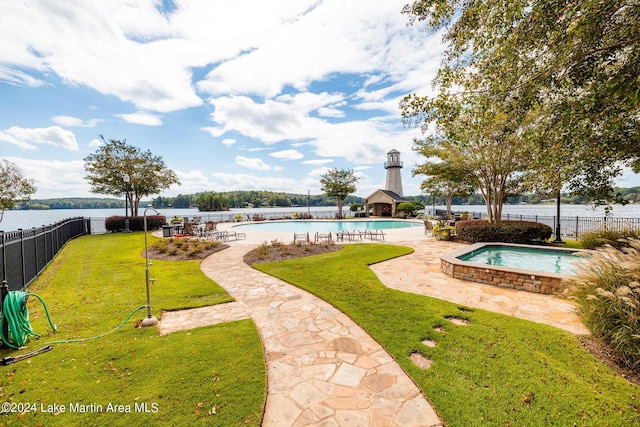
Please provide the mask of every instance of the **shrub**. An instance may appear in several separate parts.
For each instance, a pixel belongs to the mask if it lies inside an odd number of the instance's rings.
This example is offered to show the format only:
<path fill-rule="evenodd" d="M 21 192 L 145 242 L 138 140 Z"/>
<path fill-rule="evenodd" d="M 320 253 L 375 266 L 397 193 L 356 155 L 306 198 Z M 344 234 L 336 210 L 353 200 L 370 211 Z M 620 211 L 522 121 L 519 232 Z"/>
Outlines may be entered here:
<path fill-rule="evenodd" d="M 396 209 L 397 212 L 403 212 L 407 215 L 411 215 L 415 210 L 415 205 L 411 202 L 403 202 L 399 203 Z"/>
<path fill-rule="evenodd" d="M 625 241 L 620 239 L 635 238 L 640 238 L 640 231 L 631 229 L 621 230 L 599 229 L 600 230 L 595 230 L 582 234 L 579 240 L 582 244 L 583 248 L 588 249 L 593 249 L 608 244 L 619 249 L 620 248 L 628 245 Z"/>
<path fill-rule="evenodd" d="M 600 337 L 618 352 L 625 364 L 635 370 L 640 369 L 640 239 L 628 239 L 628 247 L 617 249 L 611 246 L 600 248 L 592 255 L 592 261 L 581 266 L 571 283 L 571 296 L 577 300 L 581 317 L 594 336 Z"/>
<path fill-rule="evenodd" d="M 113 216 L 107 218 L 105 221 L 105 227 L 107 231 L 123 231 L 125 228 L 125 216 Z M 162 225 L 166 224 L 166 217 L 161 215 L 155 216 L 147 216 L 147 226 L 148 230 L 152 230 L 159 229 Z M 129 217 L 129 229 L 132 231 L 144 231 L 144 217 L 137 216 L 139 217 Z"/>
<path fill-rule="evenodd" d="M 489 223 L 483 220 L 457 221 L 455 228 L 458 239 L 472 243 L 481 242 L 529 243 L 549 240 L 552 234 L 552 229 L 547 225 L 534 222 L 524 221 L 503 221 L 496 223 Z"/>

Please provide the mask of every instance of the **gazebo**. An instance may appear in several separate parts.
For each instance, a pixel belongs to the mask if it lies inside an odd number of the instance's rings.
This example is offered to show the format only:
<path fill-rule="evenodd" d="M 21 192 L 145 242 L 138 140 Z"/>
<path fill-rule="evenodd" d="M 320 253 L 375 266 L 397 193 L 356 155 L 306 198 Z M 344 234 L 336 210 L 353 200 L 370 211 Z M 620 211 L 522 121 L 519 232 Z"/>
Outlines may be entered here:
<path fill-rule="evenodd" d="M 395 217 L 397 205 L 402 202 L 407 202 L 408 200 L 392 191 L 388 190 L 378 189 L 365 199 L 365 208 L 368 216 L 384 216 Z M 372 214 L 369 213 L 372 209 Z"/>

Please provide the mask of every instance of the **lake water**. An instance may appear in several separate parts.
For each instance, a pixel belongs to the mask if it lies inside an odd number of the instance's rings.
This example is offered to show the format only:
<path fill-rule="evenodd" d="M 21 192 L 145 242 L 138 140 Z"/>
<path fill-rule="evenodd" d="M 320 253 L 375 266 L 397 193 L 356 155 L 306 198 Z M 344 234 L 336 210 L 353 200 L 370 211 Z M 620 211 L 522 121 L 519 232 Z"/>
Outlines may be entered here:
<path fill-rule="evenodd" d="M 74 217 L 104 218 L 116 215 L 124 216 L 124 209 L 63 209 L 59 210 L 41 210 L 5 211 L 4 218 L 0 224 L 0 230 L 10 231 L 48 225 L 63 219 Z M 295 212 L 302 213 L 310 213 L 315 218 L 333 218 L 338 209 L 334 207 L 304 207 L 235 209 L 225 212 L 200 212 L 196 209 L 159 209 L 160 214 L 165 215 L 168 219 L 176 215 L 192 217 L 197 216 L 215 221 L 227 220 L 238 214 L 251 217 L 255 214 L 261 214 L 267 217 L 282 215 L 290 215 Z M 505 205 L 503 209 L 503 216 L 505 220 L 507 213 L 513 219 L 517 219 L 517 215 L 529 215 L 552 216 L 556 215 L 556 205 Z M 582 205 L 561 205 L 561 217 L 604 217 L 604 208 L 595 209 L 591 207 Z M 617 205 L 613 207 L 613 217 L 620 218 L 640 218 L 640 203 L 623 206 Z M 453 206 L 451 210 L 459 212 L 466 211 L 485 214 L 486 210 L 484 205 L 467 205 L 463 206 Z M 436 205 L 436 209 L 442 210 L 446 207 Z M 427 206 L 427 214 L 433 207 Z M 144 210 L 140 208 L 139 215 L 143 214 Z M 148 215 L 152 215 L 154 211 L 148 211 Z M 349 213 L 348 208 L 344 210 Z"/>

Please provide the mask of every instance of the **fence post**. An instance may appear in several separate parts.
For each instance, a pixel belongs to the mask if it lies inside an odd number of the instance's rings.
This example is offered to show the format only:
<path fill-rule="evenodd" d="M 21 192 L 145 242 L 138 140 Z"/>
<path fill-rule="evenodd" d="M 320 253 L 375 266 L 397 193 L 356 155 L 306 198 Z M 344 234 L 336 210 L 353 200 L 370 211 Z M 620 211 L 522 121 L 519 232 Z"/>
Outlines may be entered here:
<path fill-rule="evenodd" d="M 578 240 L 579 232 L 579 216 L 576 216 L 576 240 Z"/>
<path fill-rule="evenodd" d="M 17 229 L 20 233 L 20 249 L 21 255 L 22 277 L 22 289 L 24 289 L 26 285 L 26 273 L 25 262 L 24 241 L 24 230 L 22 229 Z"/>

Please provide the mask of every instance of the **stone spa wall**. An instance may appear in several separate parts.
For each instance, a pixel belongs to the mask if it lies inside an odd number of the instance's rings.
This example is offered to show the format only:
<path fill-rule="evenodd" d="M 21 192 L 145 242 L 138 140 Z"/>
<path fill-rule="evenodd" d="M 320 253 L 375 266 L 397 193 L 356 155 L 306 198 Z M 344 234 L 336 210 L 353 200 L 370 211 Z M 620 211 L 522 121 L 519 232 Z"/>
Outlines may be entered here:
<path fill-rule="evenodd" d="M 563 275 L 538 271 L 515 269 L 506 267 L 502 267 L 474 264 L 456 258 L 477 248 L 475 244 L 463 249 L 441 257 L 441 270 L 446 274 L 457 279 L 482 283 L 491 285 L 536 293 L 547 294 L 552 294 L 560 292 L 564 287 L 563 282 L 565 278 Z M 481 246 L 485 244 L 477 244 Z"/>

